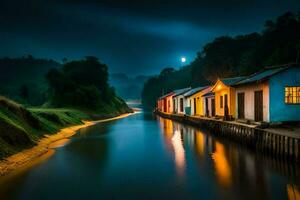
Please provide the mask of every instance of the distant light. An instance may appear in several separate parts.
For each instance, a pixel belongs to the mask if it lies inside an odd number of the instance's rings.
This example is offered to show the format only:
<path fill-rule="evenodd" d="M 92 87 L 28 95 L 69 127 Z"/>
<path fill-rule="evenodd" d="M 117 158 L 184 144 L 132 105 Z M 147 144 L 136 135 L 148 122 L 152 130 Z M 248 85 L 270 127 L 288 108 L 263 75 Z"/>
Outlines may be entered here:
<path fill-rule="evenodd" d="M 181 57 L 181 62 L 184 63 L 186 62 L 186 57 Z"/>

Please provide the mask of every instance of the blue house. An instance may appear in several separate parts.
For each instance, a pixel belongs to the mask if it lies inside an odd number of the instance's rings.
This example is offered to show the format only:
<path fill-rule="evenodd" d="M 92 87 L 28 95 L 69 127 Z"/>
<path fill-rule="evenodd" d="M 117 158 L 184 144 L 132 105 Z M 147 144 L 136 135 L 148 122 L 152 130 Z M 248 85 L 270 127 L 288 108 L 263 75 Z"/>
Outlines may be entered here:
<path fill-rule="evenodd" d="M 287 65 L 266 68 L 259 72 L 249 76 L 235 84 L 236 92 L 236 118 L 262 122 L 262 121 L 275 123 L 277 122 L 300 121 L 300 64 L 291 64 Z"/>

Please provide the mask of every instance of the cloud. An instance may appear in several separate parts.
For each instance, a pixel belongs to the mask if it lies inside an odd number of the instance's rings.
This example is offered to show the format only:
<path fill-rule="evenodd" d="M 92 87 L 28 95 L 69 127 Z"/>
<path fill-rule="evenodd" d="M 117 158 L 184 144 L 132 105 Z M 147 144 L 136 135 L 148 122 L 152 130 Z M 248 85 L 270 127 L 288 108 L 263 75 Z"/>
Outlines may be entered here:
<path fill-rule="evenodd" d="M 2 48 L 0 48 L 0 56 L 17 56 L 30 53 L 38 56 L 61 59 L 62 57 L 79 58 L 86 55 L 95 55 L 104 61 L 115 71 L 121 71 L 131 73 L 156 73 L 164 66 L 176 66 L 179 57 L 184 55 L 191 59 L 202 46 L 217 36 L 224 35 L 233 35 L 261 30 L 265 20 L 275 17 L 288 10 L 294 11 L 300 8 L 300 0 L 198 0 L 63 0 L 29 0 L 25 1 L 15 0 L 1 0 L 0 5 L 0 41 Z"/>
<path fill-rule="evenodd" d="M 104 28 L 117 29 L 121 32 L 125 32 L 126 34 L 141 35 L 153 37 L 157 37 L 168 40 L 187 41 L 192 41 L 199 40 L 199 37 L 206 37 L 210 35 L 214 35 L 214 32 L 218 32 L 217 28 L 208 28 L 204 25 L 201 27 L 192 22 L 185 21 L 181 20 L 163 19 L 159 19 L 155 17 L 149 16 L 138 15 L 130 13 L 124 12 L 118 12 L 114 9 L 103 7 L 93 7 L 85 5 L 78 6 L 69 6 L 67 7 L 59 7 L 60 13 L 71 19 L 82 22 L 96 28 L 106 30 Z"/>

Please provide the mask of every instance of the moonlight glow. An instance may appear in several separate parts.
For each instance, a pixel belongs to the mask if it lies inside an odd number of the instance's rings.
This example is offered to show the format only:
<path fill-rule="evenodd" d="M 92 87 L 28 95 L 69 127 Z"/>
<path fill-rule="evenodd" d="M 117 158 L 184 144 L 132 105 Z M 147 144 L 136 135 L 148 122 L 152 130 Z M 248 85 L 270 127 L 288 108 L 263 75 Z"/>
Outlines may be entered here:
<path fill-rule="evenodd" d="M 181 62 L 184 63 L 186 62 L 186 57 L 181 57 Z"/>

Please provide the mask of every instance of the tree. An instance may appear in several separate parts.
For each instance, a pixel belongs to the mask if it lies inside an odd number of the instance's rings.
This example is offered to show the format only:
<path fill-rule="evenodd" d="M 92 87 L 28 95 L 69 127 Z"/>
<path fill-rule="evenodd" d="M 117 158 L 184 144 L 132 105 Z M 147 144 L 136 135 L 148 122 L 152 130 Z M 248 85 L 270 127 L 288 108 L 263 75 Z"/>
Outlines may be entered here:
<path fill-rule="evenodd" d="M 62 60 L 63 63 L 67 63 L 68 60 L 65 56 Z"/>
<path fill-rule="evenodd" d="M 171 67 L 167 67 L 169 68 L 164 68 L 161 72 L 159 76 L 162 77 L 166 77 L 171 74 L 175 71 L 175 69 Z"/>
<path fill-rule="evenodd" d="M 27 85 L 23 84 L 20 88 L 20 97 L 28 102 L 29 98 L 29 91 Z"/>
<path fill-rule="evenodd" d="M 109 86 L 108 81 L 108 70 L 106 65 L 99 62 L 97 58 L 89 56 L 82 60 L 75 61 L 71 61 L 64 64 L 61 70 L 55 69 L 51 69 L 46 76 L 47 81 L 49 86 L 49 92 L 51 97 L 52 103 L 56 106 L 69 106 L 82 107 L 91 109 L 95 109 L 100 107 L 103 103 L 110 104 L 115 96 L 114 89 Z"/>
<path fill-rule="evenodd" d="M 297 49 L 297 54 L 296 63 L 299 63 L 300 61 L 300 40 L 299 40 L 296 47 Z"/>

